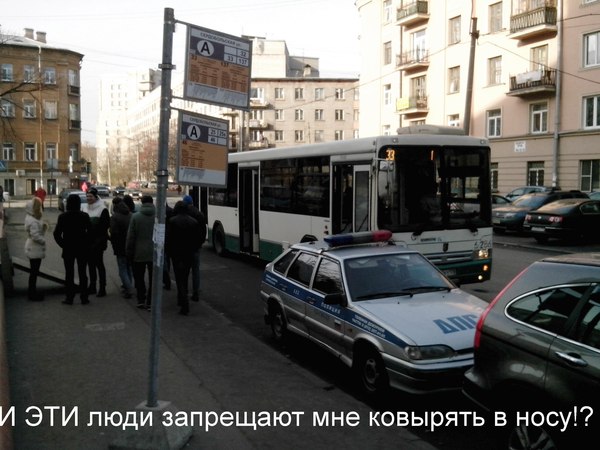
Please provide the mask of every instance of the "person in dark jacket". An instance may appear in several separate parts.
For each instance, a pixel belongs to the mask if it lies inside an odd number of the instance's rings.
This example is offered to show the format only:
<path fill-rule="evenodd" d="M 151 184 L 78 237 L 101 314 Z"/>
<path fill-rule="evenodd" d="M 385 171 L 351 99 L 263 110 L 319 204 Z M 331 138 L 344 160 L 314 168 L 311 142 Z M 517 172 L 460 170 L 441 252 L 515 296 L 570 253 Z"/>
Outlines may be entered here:
<path fill-rule="evenodd" d="M 182 200 L 185 204 L 187 209 L 187 213 L 199 223 L 201 227 L 200 231 L 201 237 L 200 247 L 195 251 L 192 266 L 192 293 L 191 300 L 197 302 L 199 301 L 200 284 L 200 249 L 205 240 L 206 232 L 206 220 L 203 213 L 193 204 L 193 198 L 189 195 L 185 195 Z"/>
<path fill-rule="evenodd" d="M 131 266 L 128 262 L 126 254 L 126 241 L 129 224 L 132 214 L 128 206 L 123 201 L 122 197 L 114 197 L 112 202 L 113 206 L 113 213 L 110 219 L 110 238 L 113 251 L 116 257 L 119 276 L 122 284 L 123 294 L 124 298 L 132 298 L 134 289 L 133 284 L 133 276 Z"/>
<path fill-rule="evenodd" d="M 152 197 L 148 195 L 143 195 L 141 201 L 141 205 L 138 211 L 133 214 L 130 221 L 126 241 L 126 252 L 128 261 L 132 264 L 134 282 L 136 290 L 137 302 L 138 309 L 150 309 L 151 297 L 154 246 L 153 237 L 154 225 L 156 212 Z M 148 288 L 146 288 L 145 279 L 146 272 L 148 272 Z"/>
<path fill-rule="evenodd" d="M 67 199 L 65 212 L 61 213 L 58 218 L 53 234 L 55 241 L 62 250 L 62 254 L 65 270 L 66 298 L 62 303 L 72 305 L 77 291 L 74 281 L 74 265 L 76 260 L 78 270 L 80 295 L 82 304 L 88 304 L 87 279 L 87 259 L 89 251 L 89 239 L 91 227 L 91 223 L 89 215 L 81 210 L 81 200 L 78 194 L 71 194 Z"/>
<path fill-rule="evenodd" d="M 172 260 L 175 275 L 177 290 L 178 305 L 180 306 L 180 314 L 185 315 L 189 314 L 188 284 L 189 276 L 194 260 L 194 255 L 201 245 L 203 237 L 201 234 L 202 228 L 200 223 L 195 219 L 189 215 L 187 205 L 182 201 L 178 201 L 175 205 L 172 217 L 168 220 L 166 230 L 166 252 Z"/>
<path fill-rule="evenodd" d="M 99 198 L 98 192 L 95 187 L 90 187 L 86 193 L 87 201 L 84 211 L 88 213 L 92 226 L 90 236 L 90 245 L 88 261 L 89 269 L 89 286 L 88 293 L 100 297 L 106 296 L 106 269 L 103 260 L 103 256 L 104 252 L 107 248 L 108 236 L 108 232 L 110 225 L 110 216 L 107 208 L 103 200 Z M 98 289 L 96 292 L 96 281 L 98 281 Z"/>

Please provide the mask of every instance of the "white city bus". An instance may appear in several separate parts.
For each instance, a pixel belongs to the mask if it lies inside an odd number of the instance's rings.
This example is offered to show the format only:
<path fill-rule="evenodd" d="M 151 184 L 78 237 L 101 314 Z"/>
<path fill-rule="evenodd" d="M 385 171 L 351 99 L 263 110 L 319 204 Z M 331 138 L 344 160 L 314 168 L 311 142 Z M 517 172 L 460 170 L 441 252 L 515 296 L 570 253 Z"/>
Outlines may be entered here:
<path fill-rule="evenodd" d="M 420 126 L 399 129 L 396 135 L 233 153 L 229 154 L 228 183 L 227 188 L 209 188 L 202 202 L 207 215 L 209 238 L 218 254 L 229 252 L 249 254 L 265 260 L 272 260 L 293 243 L 320 239 L 327 235 L 381 229 L 391 230 L 395 240 L 423 253 L 451 278 L 462 283 L 484 281 L 490 278 L 492 241 L 490 175 L 490 149 L 486 139 L 465 136 L 462 130 L 450 127 Z"/>

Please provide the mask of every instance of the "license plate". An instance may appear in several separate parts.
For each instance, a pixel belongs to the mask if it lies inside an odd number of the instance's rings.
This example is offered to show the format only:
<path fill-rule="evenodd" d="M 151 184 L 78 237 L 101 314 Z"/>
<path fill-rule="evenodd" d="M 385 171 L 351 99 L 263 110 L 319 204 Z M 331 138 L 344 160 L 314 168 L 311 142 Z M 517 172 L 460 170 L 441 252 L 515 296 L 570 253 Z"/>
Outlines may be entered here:
<path fill-rule="evenodd" d="M 545 228 L 541 227 L 533 227 L 532 226 L 531 231 L 536 232 L 545 232 Z"/>

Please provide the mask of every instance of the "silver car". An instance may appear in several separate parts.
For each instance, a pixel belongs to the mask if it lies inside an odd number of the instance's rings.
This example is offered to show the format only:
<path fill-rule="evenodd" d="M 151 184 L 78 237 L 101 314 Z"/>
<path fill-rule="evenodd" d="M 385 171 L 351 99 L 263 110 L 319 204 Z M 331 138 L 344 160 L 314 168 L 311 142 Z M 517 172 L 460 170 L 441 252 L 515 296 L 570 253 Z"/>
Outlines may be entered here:
<path fill-rule="evenodd" d="M 275 338 L 282 339 L 291 331 L 319 344 L 354 370 L 362 388 L 369 394 L 376 395 L 386 391 L 390 386 L 407 392 L 417 393 L 460 388 L 463 373 L 473 364 L 473 341 L 476 322 L 486 305 L 484 301 L 459 289 L 421 254 L 389 242 L 391 232 L 377 231 L 333 236 L 325 241 L 296 244 L 265 268 L 259 294 L 264 305 L 265 318 Z"/>

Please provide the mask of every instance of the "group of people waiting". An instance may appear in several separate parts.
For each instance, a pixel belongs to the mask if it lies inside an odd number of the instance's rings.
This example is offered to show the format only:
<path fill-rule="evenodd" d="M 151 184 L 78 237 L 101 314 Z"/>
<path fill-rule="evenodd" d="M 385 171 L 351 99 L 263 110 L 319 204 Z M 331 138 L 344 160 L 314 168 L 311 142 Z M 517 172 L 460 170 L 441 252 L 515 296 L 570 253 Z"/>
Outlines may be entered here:
<path fill-rule="evenodd" d="M 143 195 L 138 208 L 130 195 L 115 197 L 112 202 L 112 215 L 94 187 L 90 187 L 86 193 L 86 204 L 82 205 L 79 195 L 73 193 L 67 198 L 65 211 L 59 215 L 53 236 L 61 250 L 65 271 L 66 297 L 62 303 L 72 305 L 78 292 L 82 304 L 89 304 L 89 296 L 103 297 L 107 295 L 106 286 L 106 270 L 103 258 L 110 240 L 116 259 L 123 297 L 128 299 L 136 296 L 138 308 L 150 310 L 151 305 L 154 244 L 153 240 L 156 212 L 152 196 Z M 206 222 L 203 214 L 194 206 L 192 196 L 186 195 L 171 208 L 166 205 L 166 220 L 165 257 L 163 263 L 163 287 L 170 289 L 170 262 L 172 262 L 177 288 L 177 297 L 180 314 L 187 315 L 189 311 L 189 294 L 188 290 L 189 274 L 192 273 L 192 286 L 191 301 L 198 301 L 200 286 L 200 249 L 206 236 Z M 27 233 L 24 252 L 30 261 L 30 273 L 28 287 L 28 299 L 34 301 L 43 300 L 43 295 L 37 291 L 37 279 L 46 248 L 45 234 L 49 227 L 42 217 L 43 202 L 35 195 L 26 205 L 25 229 Z M 78 271 L 79 285 L 75 285 L 75 263 Z"/>

